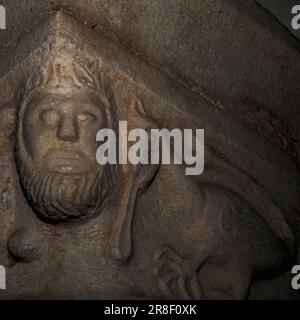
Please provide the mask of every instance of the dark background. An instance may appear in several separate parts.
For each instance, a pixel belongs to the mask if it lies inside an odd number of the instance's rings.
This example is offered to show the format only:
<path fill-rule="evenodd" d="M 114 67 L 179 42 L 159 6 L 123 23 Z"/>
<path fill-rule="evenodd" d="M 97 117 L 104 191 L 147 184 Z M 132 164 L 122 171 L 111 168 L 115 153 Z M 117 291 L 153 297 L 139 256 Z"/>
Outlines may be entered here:
<path fill-rule="evenodd" d="M 300 39 L 300 30 L 296 31 L 294 31 L 291 27 L 291 21 L 293 16 L 291 13 L 292 7 L 297 4 L 300 5 L 300 0 L 257 0 L 257 2 L 258 2 L 266 8 L 281 21 L 284 25 L 288 27 L 294 35 Z"/>

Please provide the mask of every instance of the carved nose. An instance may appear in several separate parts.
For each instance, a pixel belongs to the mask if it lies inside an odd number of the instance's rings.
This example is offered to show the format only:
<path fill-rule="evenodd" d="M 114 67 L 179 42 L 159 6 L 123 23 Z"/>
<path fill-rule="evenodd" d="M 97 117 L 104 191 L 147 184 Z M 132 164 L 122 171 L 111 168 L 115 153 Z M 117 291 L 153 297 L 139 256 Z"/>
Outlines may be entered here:
<path fill-rule="evenodd" d="M 78 132 L 77 124 L 72 116 L 65 115 L 62 119 L 59 126 L 57 133 L 57 137 L 62 140 L 64 141 L 73 142 L 77 141 L 79 137 Z"/>

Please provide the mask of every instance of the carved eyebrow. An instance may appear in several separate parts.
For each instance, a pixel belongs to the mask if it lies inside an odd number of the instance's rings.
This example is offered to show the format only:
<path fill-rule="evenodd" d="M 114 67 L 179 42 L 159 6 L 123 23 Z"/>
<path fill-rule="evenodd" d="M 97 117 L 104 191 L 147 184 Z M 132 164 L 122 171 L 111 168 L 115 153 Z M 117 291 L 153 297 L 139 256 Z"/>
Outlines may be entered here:
<path fill-rule="evenodd" d="M 34 103 L 33 106 L 34 109 L 41 110 L 49 109 L 52 110 L 57 110 L 56 105 L 53 103 Z"/>
<path fill-rule="evenodd" d="M 98 115 L 103 116 L 103 114 L 105 111 L 106 110 L 101 110 L 101 107 L 97 106 L 99 105 L 95 105 L 88 103 L 83 103 L 79 105 L 82 107 L 83 107 L 83 109 L 78 111 L 85 112 L 87 112 L 92 114 L 95 115 L 95 114 Z M 104 109 L 104 106 L 103 107 Z"/>
<path fill-rule="evenodd" d="M 81 108 L 77 110 L 79 114 L 81 112 L 86 112 L 97 117 L 98 116 L 103 117 L 104 113 L 105 115 L 105 110 L 101 110 L 101 109 L 98 105 L 96 106 L 92 104 L 88 103 L 79 103 L 79 104 Z M 52 102 L 38 103 L 38 102 L 33 104 L 31 108 L 36 109 L 42 111 L 43 111 L 47 109 L 51 110 L 60 111 L 62 110 L 61 103 L 57 102 L 58 101 L 54 101 Z M 103 108 L 105 108 L 104 105 Z"/>

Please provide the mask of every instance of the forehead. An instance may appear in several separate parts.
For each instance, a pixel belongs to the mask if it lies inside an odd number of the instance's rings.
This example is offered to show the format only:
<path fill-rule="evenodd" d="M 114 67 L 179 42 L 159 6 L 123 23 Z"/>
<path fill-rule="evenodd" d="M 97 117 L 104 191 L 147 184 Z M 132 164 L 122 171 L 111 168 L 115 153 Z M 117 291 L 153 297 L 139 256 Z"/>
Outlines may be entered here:
<path fill-rule="evenodd" d="M 101 106 L 101 101 L 99 97 L 96 93 L 89 91 L 77 91 L 79 92 L 59 93 L 52 93 L 42 92 L 35 95 L 31 99 L 27 106 L 32 107 L 50 107 L 71 106 L 80 109 L 78 110 L 85 109 L 94 109 L 96 112 Z"/>

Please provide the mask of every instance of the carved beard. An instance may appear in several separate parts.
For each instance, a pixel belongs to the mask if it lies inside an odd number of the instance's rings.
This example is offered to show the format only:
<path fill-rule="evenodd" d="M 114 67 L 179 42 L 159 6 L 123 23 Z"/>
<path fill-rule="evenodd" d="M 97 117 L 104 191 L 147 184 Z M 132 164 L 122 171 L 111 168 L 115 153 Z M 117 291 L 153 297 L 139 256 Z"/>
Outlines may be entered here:
<path fill-rule="evenodd" d="M 71 174 L 47 172 L 42 172 L 32 168 L 25 163 L 17 148 L 16 153 L 16 159 L 21 185 L 24 193 L 28 201 L 38 216 L 49 222 L 66 222 L 82 220 L 94 217 L 101 212 L 105 201 L 109 194 L 112 188 L 112 178 L 110 165 L 102 170 L 97 170 L 89 173 Z"/>

